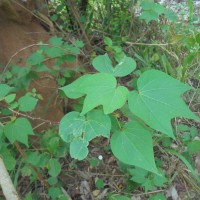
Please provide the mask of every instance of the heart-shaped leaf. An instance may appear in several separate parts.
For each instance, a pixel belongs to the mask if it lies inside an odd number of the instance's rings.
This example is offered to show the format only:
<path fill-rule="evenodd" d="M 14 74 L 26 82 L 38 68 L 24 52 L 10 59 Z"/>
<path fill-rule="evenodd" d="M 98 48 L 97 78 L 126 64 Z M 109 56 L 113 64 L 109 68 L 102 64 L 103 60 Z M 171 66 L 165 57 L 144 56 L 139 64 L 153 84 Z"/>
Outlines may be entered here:
<path fill-rule="evenodd" d="M 191 88 L 191 87 L 180 82 L 164 73 L 160 71 L 154 70 L 145 71 L 137 81 L 138 91 L 132 91 L 129 96 L 128 102 L 131 112 L 143 120 L 147 124 L 151 127 L 168 135 L 173 138 L 174 138 L 170 120 L 176 117 L 184 117 L 197 120 L 199 121 L 199 118 L 192 113 L 189 109 L 185 103 L 181 98 L 180 95 Z"/>
<path fill-rule="evenodd" d="M 158 173 L 155 163 L 154 159 L 153 150 L 153 146 L 151 132 L 136 121 L 133 121 L 126 124 L 122 131 L 117 131 L 112 135 L 111 142 L 111 147 L 112 151 L 114 154 L 120 161 L 129 165 L 133 165 L 155 173 Z"/>
<path fill-rule="evenodd" d="M 116 77 L 122 77 L 126 76 L 135 70 L 136 66 L 136 64 L 135 60 L 130 57 L 126 57 L 126 56 L 120 61 L 119 65 L 118 63 L 114 69 L 113 74 Z"/>
<path fill-rule="evenodd" d="M 110 118 L 106 115 L 100 110 L 94 110 L 90 112 L 85 116 L 80 116 L 80 113 L 76 112 L 71 112 L 67 114 L 61 119 L 59 129 L 59 134 L 64 141 L 69 142 L 73 141 L 74 139 L 82 137 L 84 140 L 89 141 L 98 136 L 110 137 L 109 136 L 111 128 L 111 123 Z"/>
<path fill-rule="evenodd" d="M 84 116 L 80 116 L 80 113 L 76 112 L 71 112 L 67 114 L 61 119 L 59 127 L 59 134 L 63 140 L 67 142 L 71 142 L 73 139 L 81 136 L 85 128 L 85 118 Z"/>
<path fill-rule="evenodd" d="M 112 62 L 107 54 L 103 55 L 101 55 L 96 57 L 95 59 L 94 57 L 92 64 L 95 69 L 100 72 L 105 73 L 113 74 L 113 69 Z"/>
<path fill-rule="evenodd" d="M 32 111 L 35 107 L 38 101 L 36 98 L 29 96 L 25 96 L 21 97 L 18 101 L 19 106 L 19 110 L 24 112 L 28 112 Z"/>
<path fill-rule="evenodd" d="M 33 131 L 32 127 L 29 121 L 25 118 L 18 118 L 15 122 L 6 124 L 5 128 L 4 126 L 4 131 L 5 135 L 11 143 L 12 144 L 16 141 L 18 141 L 28 146 L 28 136 L 34 134 Z"/>
<path fill-rule="evenodd" d="M 85 114 L 96 107 L 102 105 L 105 114 L 111 113 L 117 109 L 121 108 L 125 103 L 127 99 L 128 95 L 128 90 L 126 87 L 120 86 L 117 87 L 117 83 L 116 79 L 113 75 L 105 73 L 100 73 L 98 74 L 90 75 L 86 75 L 80 78 L 71 84 L 60 89 L 64 91 L 64 92 L 66 96 L 71 97 L 77 98 L 82 96 L 86 94 L 87 95 L 84 101 L 82 113 L 80 114 L 84 115 Z"/>
<path fill-rule="evenodd" d="M 7 95 L 13 88 L 5 84 L 0 84 L 0 99 Z"/>

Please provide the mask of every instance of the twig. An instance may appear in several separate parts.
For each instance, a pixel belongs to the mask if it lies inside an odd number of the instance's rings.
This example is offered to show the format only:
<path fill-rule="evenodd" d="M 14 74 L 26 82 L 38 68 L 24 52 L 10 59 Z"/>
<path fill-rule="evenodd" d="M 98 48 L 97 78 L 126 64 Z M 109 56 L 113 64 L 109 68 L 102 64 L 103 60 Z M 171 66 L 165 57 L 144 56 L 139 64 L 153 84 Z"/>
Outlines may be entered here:
<path fill-rule="evenodd" d="M 50 125 L 53 124 L 59 124 L 59 122 L 52 122 L 52 121 L 40 118 L 30 116 L 23 113 L 18 112 L 10 108 L 8 108 L 10 111 L 18 115 L 28 118 L 32 120 L 39 120 L 45 123 L 49 123 Z"/>

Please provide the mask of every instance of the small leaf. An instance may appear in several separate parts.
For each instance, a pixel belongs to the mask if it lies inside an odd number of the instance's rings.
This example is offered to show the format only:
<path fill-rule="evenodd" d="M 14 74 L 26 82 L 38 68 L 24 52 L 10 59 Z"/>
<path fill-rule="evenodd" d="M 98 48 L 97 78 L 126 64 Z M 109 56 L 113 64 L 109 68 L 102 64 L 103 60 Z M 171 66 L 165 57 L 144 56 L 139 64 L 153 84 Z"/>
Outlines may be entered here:
<path fill-rule="evenodd" d="M 5 135 L 11 143 L 12 144 L 16 141 L 18 141 L 28 146 L 28 135 L 34 135 L 32 127 L 29 121 L 25 118 L 18 118 L 15 122 L 6 124 L 4 128 L 4 131 Z"/>
<path fill-rule="evenodd" d="M 49 39 L 49 43 L 54 46 L 61 46 L 63 42 L 62 40 L 63 39 L 56 36 L 54 37 L 53 37 Z"/>
<path fill-rule="evenodd" d="M 1 145 L 0 152 L 1 156 L 2 154 L 3 160 L 7 170 L 14 170 L 16 165 L 16 161 L 15 159 L 8 148 L 4 145 Z"/>
<path fill-rule="evenodd" d="M 53 153 L 59 148 L 59 144 L 60 138 L 58 137 L 54 137 L 52 138 L 51 138 L 49 142 L 47 147 L 49 152 L 52 153 Z"/>
<path fill-rule="evenodd" d="M 59 197 L 62 193 L 63 192 L 59 189 L 61 188 L 55 187 L 50 187 L 48 190 L 48 194 L 51 198 L 53 200 L 59 199 Z"/>
<path fill-rule="evenodd" d="M 75 42 L 75 46 L 79 48 L 85 47 L 84 46 L 84 45 L 83 41 L 79 40 L 76 40 Z"/>
<path fill-rule="evenodd" d="M 200 150 L 200 140 L 195 140 L 188 143 L 188 152 L 191 154 L 195 154 L 199 152 Z"/>
<path fill-rule="evenodd" d="M 158 173 L 158 171 L 155 164 L 153 152 L 153 146 L 151 132 L 147 129 L 135 121 L 133 121 L 126 124 L 122 131 L 118 131 L 113 134 L 111 138 L 111 147 L 112 151 L 117 158 L 122 162 L 126 164 L 131 165 L 137 166 L 143 169 L 156 173 Z"/>
<path fill-rule="evenodd" d="M 156 130 L 164 133 L 173 138 L 174 138 L 173 131 L 171 125 L 171 119 L 178 117 L 184 117 L 192 119 L 199 121 L 200 119 L 192 113 L 181 98 L 180 95 L 191 88 L 191 87 L 180 82 L 164 73 L 160 71 L 154 70 L 150 70 L 143 73 L 140 77 L 137 82 L 138 91 L 132 91 L 129 96 L 128 101 L 129 107 L 132 113 L 140 118 L 148 125 Z"/>
<path fill-rule="evenodd" d="M 95 184 L 98 190 L 99 189 L 103 189 L 104 185 L 104 183 L 103 179 L 98 179 L 95 183 Z"/>
<path fill-rule="evenodd" d="M 19 110 L 24 112 L 28 112 L 32 111 L 35 107 L 37 103 L 38 100 L 36 98 L 28 96 L 25 96 L 21 97 L 18 101 L 19 106 Z"/>
<path fill-rule="evenodd" d="M 79 160 L 83 160 L 85 157 L 86 159 L 86 157 L 88 153 L 88 149 L 87 147 L 89 143 L 86 141 L 82 139 L 75 139 L 77 140 L 73 140 L 70 145 L 70 153 L 71 157 Z"/>
<path fill-rule="evenodd" d="M 149 198 L 149 200 L 167 200 L 164 194 L 160 193 L 155 195 L 154 195 Z"/>
<path fill-rule="evenodd" d="M 40 160 L 40 154 L 36 151 L 34 152 L 27 152 L 26 156 L 27 158 L 26 157 L 26 162 L 31 164 L 35 166 L 37 166 L 39 164 Z"/>
<path fill-rule="evenodd" d="M 14 101 L 16 96 L 16 94 L 9 94 L 11 95 L 7 95 L 5 98 L 6 103 L 10 103 Z"/>
<path fill-rule="evenodd" d="M 49 179 L 48 177 L 48 182 L 50 185 L 54 185 L 57 184 L 58 180 L 56 177 L 50 177 Z"/>
<path fill-rule="evenodd" d="M 30 57 L 29 55 L 29 59 L 28 57 L 26 61 L 27 63 L 27 64 L 31 65 L 35 65 L 40 64 L 43 62 L 45 57 L 44 56 L 44 55 L 39 52 L 37 52 L 33 53 Z"/>
<path fill-rule="evenodd" d="M 48 171 L 49 175 L 53 176 L 51 177 L 56 177 L 60 174 L 61 170 L 61 166 L 58 160 L 56 159 L 50 159 L 49 164 L 49 170 Z"/>
<path fill-rule="evenodd" d="M 108 46 L 112 46 L 113 44 L 111 38 L 107 37 L 104 37 L 104 43 Z"/>
<path fill-rule="evenodd" d="M 7 95 L 13 88 L 5 84 L 0 84 L 0 99 Z"/>

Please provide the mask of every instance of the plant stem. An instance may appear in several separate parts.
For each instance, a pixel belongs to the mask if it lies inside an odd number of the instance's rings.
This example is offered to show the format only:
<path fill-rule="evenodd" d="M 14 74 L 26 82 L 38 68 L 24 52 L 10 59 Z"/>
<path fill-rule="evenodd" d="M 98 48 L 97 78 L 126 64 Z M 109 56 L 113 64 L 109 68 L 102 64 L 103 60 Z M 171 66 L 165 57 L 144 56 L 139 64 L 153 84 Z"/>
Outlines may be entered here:
<path fill-rule="evenodd" d="M 0 185 L 3 191 L 4 197 L 5 195 L 6 200 L 20 200 L 19 195 L 18 195 L 14 186 L 8 173 L 8 171 L 7 171 L 2 158 L 0 156 Z"/>

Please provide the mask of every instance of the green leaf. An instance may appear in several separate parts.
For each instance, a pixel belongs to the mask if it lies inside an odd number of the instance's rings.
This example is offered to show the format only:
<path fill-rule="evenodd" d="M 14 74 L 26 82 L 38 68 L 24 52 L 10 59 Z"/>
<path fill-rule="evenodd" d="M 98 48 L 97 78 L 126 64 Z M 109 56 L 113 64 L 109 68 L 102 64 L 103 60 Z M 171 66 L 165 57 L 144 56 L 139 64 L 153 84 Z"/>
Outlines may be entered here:
<path fill-rule="evenodd" d="M 154 70 L 145 71 L 137 81 L 138 91 L 132 91 L 129 96 L 128 101 L 129 107 L 132 113 L 140 118 L 148 125 L 156 130 L 164 133 L 173 138 L 174 138 L 173 131 L 171 125 L 171 119 L 178 117 L 184 117 L 197 120 L 199 121 L 200 119 L 192 113 L 181 98 L 180 95 L 191 88 L 191 87 L 180 82 L 164 73 L 160 71 Z"/>
<path fill-rule="evenodd" d="M 122 77 L 126 76 L 135 70 L 136 66 L 136 64 L 135 60 L 130 57 L 128 57 L 124 56 L 124 58 L 119 62 L 121 63 L 117 64 L 114 70 L 113 75 L 116 77 Z"/>
<path fill-rule="evenodd" d="M 147 180 L 148 171 L 145 170 L 141 168 L 137 167 L 134 169 L 130 169 L 128 170 L 129 172 L 132 176 L 131 180 L 137 183 L 142 184 Z"/>
<path fill-rule="evenodd" d="M 7 95 L 5 98 L 6 103 L 10 103 L 14 101 L 16 96 L 16 94 L 9 94 L 11 95 Z"/>
<path fill-rule="evenodd" d="M 49 179 L 48 177 L 48 182 L 50 185 L 54 185 L 57 184 L 58 180 L 56 177 L 50 177 Z"/>
<path fill-rule="evenodd" d="M 99 136 L 103 136 L 108 138 L 110 134 L 111 127 L 111 123 L 110 118 L 106 115 L 100 110 L 95 110 L 88 113 L 87 113 L 86 117 L 85 128 L 85 132 L 84 139 L 88 141 L 92 140 L 94 138 Z"/>
<path fill-rule="evenodd" d="M 84 46 L 84 45 L 83 41 L 79 40 L 76 40 L 75 42 L 75 46 L 79 48 L 85 47 Z"/>
<path fill-rule="evenodd" d="M 143 19 L 148 23 L 152 20 L 153 20 L 157 21 L 159 17 L 158 13 L 157 13 L 154 11 L 143 11 L 139 18 L 142 19 Z"/>
<path fill-rule="evenodd" d="M 18 141 L 28 146 L 28 135 L 34 135 L 32 127 L 29 121 L 25 118 L 18 118 L 15 122 L 6 124 L 4 128 L 4 131 L 5 135 L 12 144 L 16 141 Z"/>
<path fill-rule="evenodd" d="M 63 140 L 67 142 L 71 142 L 74 139 L 79 137 L 83 135 L 84 140 L 89 141 L 98 136 L 110 137 L 109 136 L 111 127 L 111 123 L 110 118 L 106 115 L 100 110 L 94 110 L 88 113 L 87 113 L 86 117 L 82 116 L 80 116 L 80 113 L 76 112 L 71 112 L 66 115 L 61 119 L 59 129 L 59 134 Z"/>
<path fill-rule="evenodd" d="M 77 98 L 82 96 L 85 94 L 87 95 L 84 101 L 83 108 L 81 115 L 85 114 L 94 108 L 100 105 L 103 105 L 103 109 L 105 114 L 107 114 L 111 113 L 117 109 L 121 108 L 125 103 L 127 99 L 128 94 L 128 90 L 126 87 L 120 86 L 117 87 L 117 82 L 115 78 L 110 74 L 102 73 L 97 73 L 99 74 L 90 75 L 86 75 L 80 78 L 71 84 L 61 88 L 64 92 L 67 97 L 72 98 Z"/>
<path fill-rule="evenodd" d="M 145 192 L 147 192 L 154 189 L 155 186 L 154 185 L 152 180 L 150 179 L 146 179 L 146 181 L 141 185 L 144 186 L 145 190 Z"/>
<path fill-rule="evenodd" d="M 4 133 L 3 128 L 3 126 L 0 125 L 0 141 L 3 135 L 3 131 Z"/>
<path fill-rule="evenodd" d="M 98 179 L 95 183 L 95 184 L 98 190 L 99 189 L 103 189 L 104 185 L 104 183 L 103 179 Z"/>
<path fill-rule="evenodd" d="M 122 162 L 129 165 L 133 165 L 144 169 L 155 173 L 158 173 L 158 171 L 155 164 L 153 152 L 153 148 L 151 132 L 147 129 L 135 121 L 133 121 L 126 124 L 121 132 L 117 131 L 112 135 L 111 140 L 111 147 L 112 151 L 117 158 Z"/>
<path fill-rule="evenodd" d="M 79 98 L 83 96 L 84 96 L 84 92 L 82 90 L 81 92 L 81 88 L 85 83 L 86 81 L 87 83 L 88 78 L 92 76 L 93 75 L 87 74 L 82 76 L 81 77 L 72 83 L 64 87 L 60 88 L 65 94 L 68 97 L 74 99 Z"/>
<path fill-rule="evenodd" d="M 49 175 L 53 176 L 51 177 L 56 177 L 60 174 L 61 170 L 61 166 L 58 160 L 56 159 L 50 159 L 49 164 L 49 170 L 48 171 Z"/>
<path fill-rule="evenodd" d="M 61 119 L 59 127 L 59 134 L 63 140 L 67 142 L 71 142 L 73 139 L 81 136 L 84 130 L 85 122 L 85 118 L 84 116 L 80 116 L 80 113 L 76 112 L 70 112 Z"/>
<path fill-rule="evenodd" d="M 31 65 L 35 65 L 40 64 L 43 62 L 45 57 L 44 56 L 44 55 L 39 52 L 37 52 L 33 53 L 30 57 L 29 55 L 29 59 L 28 57 L 26 61 L 27 63 L 27 64 Z"/>
<path fill-rule="evenodd" d="M 200 150 L 200 140 L 195 140 L 188 143 L 188 152 L 191 154 L 195 154 L 199 152 Z"/>
<path fill-rule="evenodd" d="M 52 153 L 53 153 L 59 148 L 59 144 L 60 138 L 58 137 L 54 137 L 52 138 L 51 138 L 49 142 L 47 147 L 49 152 Z"/>
<path fill-rule="evenodd" d="M 48 194 L 51 198 L 53 200 L 59 199 L 57 198 L 62 194 L 62 190 L 61 192 L 60 188 L 56 187 L 50 187 L 48 190 Z"/>
<path fill-rule="evenodd" d="M 41 158 L 39 153 L 37 151 L 33 152 L 27 152 L 26 157 L 27 155 L 26 162 L 35 166 L 37 166 L 39 164 L 40 160 L 40 158 Z"/>
<path fill-rule="evenodd" d="M 70 153 L 71 157 L 79 160 L 83 160 L 85 157 L 86 159 L 86 157 L 88 153 L 88 149 L 87 147 L 89 143 L 86 141 L 82 139 L 75 139 L 77 140 L 73 140 L 70 144 Z"/>
<path fill-rule="evenodd" d="M 3 160 L 7 170 L 14 170 L 16 165 L 16 161 L 15 159 L 8 148 L 7 149 L 6 145 L 2 145 L 0 149 L 0 154 L 3 158 Z"/>
<path fill-rule="evenodd" d="M 49 39 L 49 43 L 54 46 L 61 46 L 63 42 L 62 40 L 63 39 L 56 36 L 54 37 L 53 37 Z"/>
<path fill-rule="evenodd" d="M 149 198 L 149 200 L 167 200 L 164 194 L 160 193 L 155 195 L 154 195 Z"/>
<path fill-rule="evenodd" d="M 112 46 L 113 44 L 111 38 L 107 37 L 104 37 L 104 43 L 109 46 Z"/>
<path fill-rule="evenodd" d="M 118 63 L 114 69 L 112 66 L 112 62 L 108 56 L 107 54 L 96 57 L 93 61 L 92 64 L 96 70 L 102 73 L 114 74 L 113 75 L 113 76 L 118 77 L 122 77 L 127 75 L 131 73 L 136 68 L 136 64 L 135 60 L 129 57 L 123 56 L 123 59 L 121 59 L 119 65 Z"/>
<path fill-rule="evenodd" d="M 93 58 L 92 64 L 95 69 L 100 72 L 105 73 L 113 74 L 113 70 L 114 70 L 112 66 L 112 62 L 107 54 L 98 56 L 94 59 Z"/>
<path fill-rule="evenodd" d="M 21 97 L 18 101 L 19 106 L 19 110 L 24 112 L 28 112 L 32 111 L 35 107 L 38 101 L 36 98 L 28 96 L 25 96 Z"/>
<path fill-rule="evenodd" d="M 5 84 L 0 84 L 0 99 L 7 95 L 13 88 Z"/>

